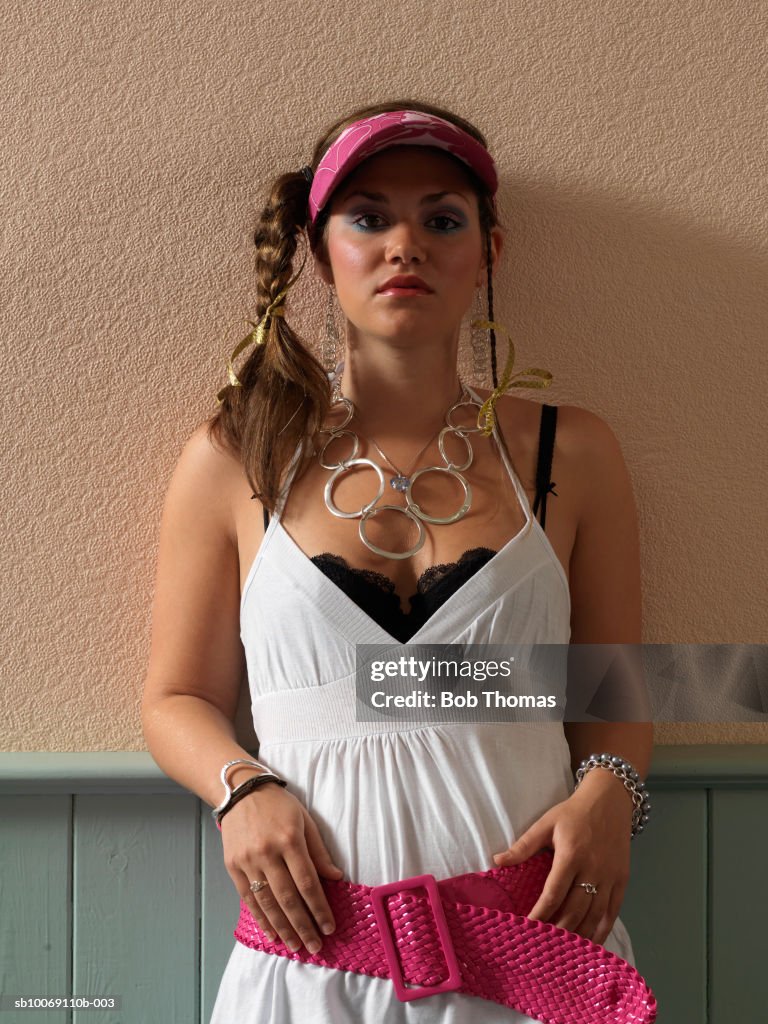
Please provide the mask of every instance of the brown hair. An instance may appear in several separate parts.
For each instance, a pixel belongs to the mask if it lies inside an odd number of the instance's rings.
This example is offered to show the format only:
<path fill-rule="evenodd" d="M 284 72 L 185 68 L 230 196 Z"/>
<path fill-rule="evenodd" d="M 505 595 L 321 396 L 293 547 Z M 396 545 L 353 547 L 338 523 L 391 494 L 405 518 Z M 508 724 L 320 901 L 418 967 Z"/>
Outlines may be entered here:
<path fill-rule="evenodd" d="M 274 510 L 287 466 L 299 443 L 313 439 L 329 413 L 332 391 L 326 371 L 290 326 L 285 317 L 269 318 L 266 343 L 253 347 L 245 363 L 236 372 L 242 386 L 227 385 L 220 394 L 221 404 L 208 423 L 208 434 L 238 455 L 254 493 L 270 512 Z M 274 182 L 255 231 L 257 291 L 255 319 L 259 319 L 296 273 L 294 264 L 298 241 L 305 229 L 313 253 L 323 244 L 330 208 L 328 203 L 312 225 L 308 225 L 308 202 L 310 183 L 300 170 L 279 176 Z M 346 127 L 358 120 L 390 111 L 416 110 L 452 121 L 487 148 L 485 138 L 473 125 L 452 112 L 417 101 L 404 100 L 375 105 L 358 110 L 333 124 L 316 144 L 310 165 L 314 171 L 327 149 Z M 481 227 L 484 235 L 488 278 L 488 319 L 493 321 L 493 299 L 491 261 L 491 228 L 498 223 L 491 196 L 477 176 L 465 167 L 478 197 Z M 491 331 L 491 365 L 495 387 L 497 383 L 495 337 Z"/>

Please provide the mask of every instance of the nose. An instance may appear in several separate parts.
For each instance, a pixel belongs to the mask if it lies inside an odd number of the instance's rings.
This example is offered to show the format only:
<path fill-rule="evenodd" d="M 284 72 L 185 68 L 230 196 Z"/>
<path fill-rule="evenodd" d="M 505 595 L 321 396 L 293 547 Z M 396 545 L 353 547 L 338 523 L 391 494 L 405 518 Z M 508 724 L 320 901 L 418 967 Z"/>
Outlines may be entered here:
<path fill-rule="evenodd" d="M 425 248 L 416 228 L 408 222 L 402 221 L 394 226 L 388 234 L 386 254 L 387 261 L 408 264 L 414 261 L 420 263 L 424 262 L 426 255 Z"/>

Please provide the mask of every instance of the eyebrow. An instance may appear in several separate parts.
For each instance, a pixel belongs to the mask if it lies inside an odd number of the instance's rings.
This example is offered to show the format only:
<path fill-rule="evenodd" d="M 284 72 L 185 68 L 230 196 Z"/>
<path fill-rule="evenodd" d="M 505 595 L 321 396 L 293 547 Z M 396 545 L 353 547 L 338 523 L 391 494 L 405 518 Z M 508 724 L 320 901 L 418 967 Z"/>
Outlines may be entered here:
<path fill-rule="evenodd" d="M 359 190 L 355 190 L 341 197 L 341 201 L 344 202 L 356 196 L 361 196 L 372 201 L 388 203 L 388 197 L 383 193 L 376 193 Z M 461 193 L 454 191 L 444 191 L 424 196 L 421 200 L 421 204 L 425 204 L 439 200 L 450 195 L 455 195 L 467 202 L 467 198 Z"/>

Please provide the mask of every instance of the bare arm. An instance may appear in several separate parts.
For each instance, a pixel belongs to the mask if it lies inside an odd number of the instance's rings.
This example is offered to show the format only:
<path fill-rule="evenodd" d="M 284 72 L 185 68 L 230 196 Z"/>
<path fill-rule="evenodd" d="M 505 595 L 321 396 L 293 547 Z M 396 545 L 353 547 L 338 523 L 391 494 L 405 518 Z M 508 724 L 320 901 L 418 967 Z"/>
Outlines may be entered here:
<path fill-rule="evenodd" d="M 142 723 L 148 748 L 164 772 L 214 807 L 224 795 L 219 774 L 226 760 L 252 757 L 236 742 L 233 722 L 245 666 L 239 635 L 239 569 L 236 543 L 227 500 L 232 472 L 227 456 L 211 447 L 203 426 L 194 433 L 182 452 L 168 488 L 161 523 L 152 619 L 151 649 L 142 702 Z M 234 784 L 258 772 L 240 765 L 230 773 Z"/>
<path fill-rule="evenodd" d="M 570 567 L 571 615 L 571 644 L 640 644 L 642 631 L 641 581 L 639 538 L 637 515 L 630 477 L 615 435 L 601 419 L 583 410 L 576 410 L 578 421 L 575 425 L 582 437 L 580 456 L 583 466 L 582 478 L 585 484 L 581 495 L 581 512 Z M 650 766 L 653 737 L 653 723 L 573 723 L 564 726 L 572 757 L 573 768 L 590 753 L 611 752 L 631 762 L 643 779 Z M 606 787 L 623 789 L 620 782 L 609 773 L 597 770 L 589 773 L 582 784 L 584 791 Z"/>
<path fill-rule="evenodd" d="M 183 450 L 169 486 L 162 516 L 152 619 L 152 641 L 142 704 L 142 721 L 148 749 L 165 773 L 215 807 L 225 795 L 219 774 L 226 761 L 252 756 L 237 743 L 233 722 L 246 665 L 239 633 L 239 562 L 231 506 L 233 474 L 241 472 L 235 459 L 211 445 L 204 424 L 195 431 Z M 275 932 L 295 950 L 302 940 L 312 952 L 321 942 L 316 927 L 331 932 L 335 923 L 318 875 L 337 879 L 342 873 L 332 862 L 315 822 L 295 795 L 271 782 L 237 801 L 221 820 L 225 866 L 241 898 L 247 902 L 259 926 L 272 938 Z M 234 786 L 260 771 L 253 767 L 235 766 L 227 776 Z M 250 891 L 250 881 L 266 880 L 269 886 L 256 896 Z"/>
<path fill-rule="evenodd" d="M 578 526 L 570 565 L 571 621 L 571 644 L 639 644 L 641 633 L 640 563 L 636 510 L 629 476 L 617 440 L 606 423 L 587 411 L 568 406 L 562 410 L 563 436 L 560 443 L 566 445 L 571 463 L 568 479 L 580 482 Z M 553 865 L 543 891 L 529 917 L 548 921 L 601 943 L 605 940 L 618 914 L 629 877 L 632 800 L 622 783 L 610 772 L 597 769 L 588 773 L 575 793 L 542 815 L 506 852 L 493 858 L 500 864 L 517 864 L 547 845 L 555 849 Z M 573 768 L 590 753 L 609 752 L 626 758 L 643 777 L 650 763 L 653 731 L 651 723 L 564 723 Z M 587 881 L 597 885 L 597 894 L 587 894 L 580 885 Z"/>

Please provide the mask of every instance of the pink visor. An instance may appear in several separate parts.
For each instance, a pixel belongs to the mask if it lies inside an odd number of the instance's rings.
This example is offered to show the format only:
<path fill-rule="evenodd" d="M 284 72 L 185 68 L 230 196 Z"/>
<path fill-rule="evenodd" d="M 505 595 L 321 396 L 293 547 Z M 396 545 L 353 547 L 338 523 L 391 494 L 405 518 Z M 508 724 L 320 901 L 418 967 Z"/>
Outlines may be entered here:
<path fill-rule="evenodd" d="M 423 112 L 407 110 L 383 113 L 357 122 L 345 129 L 325 153 L 315 171 L 309 198 L 309 216 L 312 224 L 342 180 L 365 159 L 382 150 L 394 145 L 430 146 L 446 151 L 470 167 L 494 196 L 499 184 L 494 162 L 487 149 L 462 129 L 447 120 Z"/>

